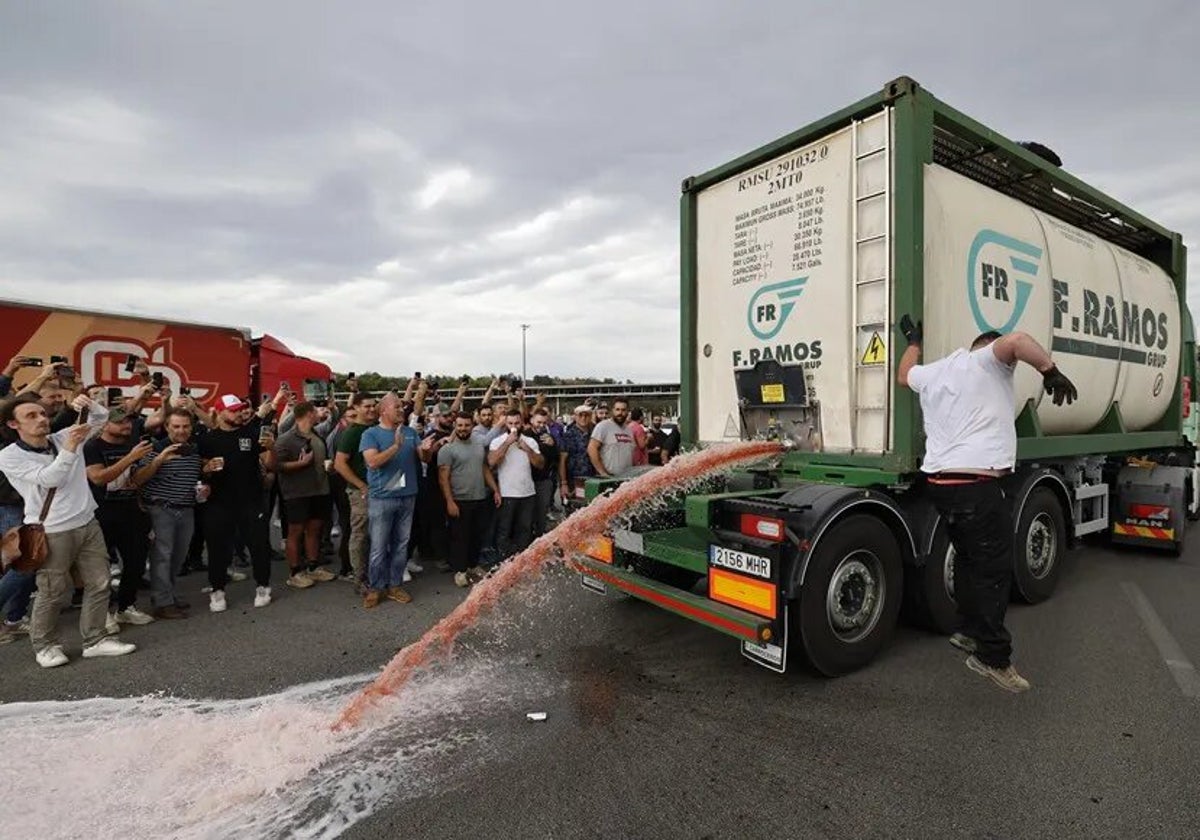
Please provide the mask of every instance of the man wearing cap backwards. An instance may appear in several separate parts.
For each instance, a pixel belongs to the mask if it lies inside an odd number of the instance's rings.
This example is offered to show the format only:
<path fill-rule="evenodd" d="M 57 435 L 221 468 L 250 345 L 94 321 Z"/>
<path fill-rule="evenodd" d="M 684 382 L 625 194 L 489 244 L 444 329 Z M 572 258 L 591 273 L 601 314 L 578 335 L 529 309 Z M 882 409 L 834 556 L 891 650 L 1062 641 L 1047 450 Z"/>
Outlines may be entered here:
<path fill-rule="evenodd" d="M 205 514 L 206 543 L 209 557 L 210 611 L 221 612 L 227 608 L 225 590 L 229 579 L 228 572 L 233 552 L 233 534 L 235 529 L 240 533 L 250 552 L 256 587 L 254 607 L 262 607 L 270 604 L 270 552 L 262 489 L 262 470 L 274 468 L 273 435 L 253 420 L 241 423 L 246 405 L 240 397 L 228 393 L 216 401 L 217 425 L 200 439 L 200 455 L 204 460 L 212 490 Z M 269 411 L 272 404 L 266 403 L 261 411 Z"/>
<path fill-rule="evenodd" d="M 138 587 L 145 573 L 149 548 L 150 518 L 138 503 L 138 492 L 131 482 L 133 467 L 153 448 L 150 440 L 138 441 L 134 429 L 140 430 L 140 419 L 127 414 L 123 407 L 112 408 L 99 436 L 88 441 L 83 449 L 87 475 L 93 495 L 98 505 L 97 517 L 109 548 L 119 553 L 122 569 L 117 598 L 117 622 L 138 625 L 150 623 L 154 619 L 136 606 Z"/>
<path fill-rule="evenodd" d="M 593 428 L 593 408 L 585 402 L 574 409 L 572 422 L 563 431 L 561 438 L 561 452 L 559 458 L 559 491 L 564 502 L 581 496 L 585 480 L 596 475 L 588 454 L 588 447 Z"/>

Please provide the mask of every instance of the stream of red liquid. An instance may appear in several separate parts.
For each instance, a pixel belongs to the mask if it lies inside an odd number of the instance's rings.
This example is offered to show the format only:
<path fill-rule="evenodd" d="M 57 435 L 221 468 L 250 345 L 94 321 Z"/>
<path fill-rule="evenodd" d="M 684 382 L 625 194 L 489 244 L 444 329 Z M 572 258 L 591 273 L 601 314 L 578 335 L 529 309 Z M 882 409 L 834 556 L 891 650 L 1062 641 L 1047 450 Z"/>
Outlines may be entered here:
<path fill-rule="evenodd" d="M 613 518 L 649 500 L 716 472 L 779 454 L 781 446 L 771 440 L 722 444 L 679 456 L 662 468 L 651 470 L 622 485 L 614 492 L 600 497 L 502 564 L 487 578 L 473 588 L 466 599 L 431 628 L 418 640 L 399 651 L 374 682 L 363 689 L 342 711 L 332 728 L 336 731 L 358 725 L 365 713 L 382 699 L 399 691 L 417 669 L 438 657 L 449 653 L 456 638 L 477 621 L 482 612 L 494 606 L 505 592 L 538 574 L 547 564 L 567 557 L 585 541 L 601 535 Z"/>

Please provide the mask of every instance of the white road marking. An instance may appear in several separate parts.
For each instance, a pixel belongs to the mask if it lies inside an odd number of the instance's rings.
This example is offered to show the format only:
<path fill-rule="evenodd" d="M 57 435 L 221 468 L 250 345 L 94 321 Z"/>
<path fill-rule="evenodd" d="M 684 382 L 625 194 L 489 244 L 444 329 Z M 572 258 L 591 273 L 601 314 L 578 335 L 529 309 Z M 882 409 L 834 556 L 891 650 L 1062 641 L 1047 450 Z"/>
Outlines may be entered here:
<path fill-rule="evenodd" d="M 1142 621 L 1148 635 L 1157 648 L 1168 670 L 1185 696 L 1194 699 L 1200 699 L 1200 674 L 1189 660 L 1173 636 L 1162 621 L 1145 595 L 1135 583 L 1123 582 L 1122 587 Z"/>

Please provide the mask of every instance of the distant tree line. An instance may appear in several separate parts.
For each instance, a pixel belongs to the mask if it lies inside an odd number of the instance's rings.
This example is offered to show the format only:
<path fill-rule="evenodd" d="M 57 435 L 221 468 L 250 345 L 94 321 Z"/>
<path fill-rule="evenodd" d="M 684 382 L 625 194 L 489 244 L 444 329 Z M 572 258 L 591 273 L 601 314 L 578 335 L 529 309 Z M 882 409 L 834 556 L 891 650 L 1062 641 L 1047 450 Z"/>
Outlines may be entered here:
<path fill-rule="evenodd" d="M 526 392 L 531 394 L 541 387 L 556 385 L 613 385 L 622 384 L 619 380 L 611 378 L 575 377 L 557 377 L 545 375 L 533 375 L 525 385 Z M 357 372 L 358 387 L 362 390 L 374 392 L 383 392 L 389 390 L 404 391 L 410 378 L 391 376 L 371 371 Z M 492 375 L 480 376 L 472 376 L 468 374 L 441 374 L 422 371 L 424 379 L 437 383 L 442 394 L 453 393 L 464 375 L 469 377 L 469 388 L 486 388 L 492 381 Z M 346 373 L 334 373 L 335 389 L 339 391 L 345 391 Z M 519 378 L 517 374 L 509 374 L 506 378 L 512 379 Z M 633 385 L 633 380 L 625 380 L 623 384 Z"/>

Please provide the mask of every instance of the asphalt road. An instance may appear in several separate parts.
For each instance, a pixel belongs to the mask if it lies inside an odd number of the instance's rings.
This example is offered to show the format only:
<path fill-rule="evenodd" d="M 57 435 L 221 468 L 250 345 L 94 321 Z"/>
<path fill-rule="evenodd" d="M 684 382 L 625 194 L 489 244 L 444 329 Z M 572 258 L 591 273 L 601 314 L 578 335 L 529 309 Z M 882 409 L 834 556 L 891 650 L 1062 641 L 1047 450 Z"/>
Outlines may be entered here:
<path fill-rule="evenodd" d="M 448 679 L 459 668 L 479 674 L 452 711 L 422 719 L 420 733 L 456 744 L 416 766 L 388 800 L 344 832 L 346 837 L 904 837 L 1200 837 L 1200 700 L 1189 664 L 1200 663 L 1200 538 L 1180 558 L 1088 547 L 1072 552 L 1053 601 L 1009 611 L 1018 664 L 1035 686 L 1027 695 L 1008 695 L 967 671 L 946 640 L 902 627 L 879 660 L 858 674 L 827 681 L 801 672 L 778 676 L 742 660 L 733 641 L 631 599 L 587 593 L 569 572 L 554 572 L 512 598 L 464 639 L 458 656 L 430 679 Z M 183 697 L 250 698 L 297 684 L 371 672 L 463 598 L 446 576 L 429 571 L 412 586 L 415 603 L 362 611 L 346 583 L 326 583 L 301 593 L 283 589 L 269 609 L 252 609 L 252 582 L 231 585 L 229 612 L 125 630 L 123 637 L 141 645 L 136 654 L 115 660 L 80 660 L 74 628 L 65 629 L 72 664 L 49 672 L 36 667 L 26 643 L 0 646 L 0 699 L 4 702 L 167 693 Z M 202 608 L 201 575 L 185 578 L 185 593 Z M 545 722 L 529 722 L 528 711 L 546 711 Z"/>

